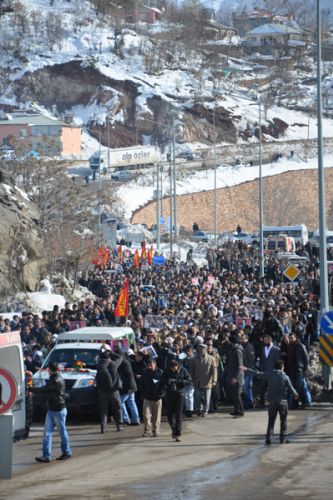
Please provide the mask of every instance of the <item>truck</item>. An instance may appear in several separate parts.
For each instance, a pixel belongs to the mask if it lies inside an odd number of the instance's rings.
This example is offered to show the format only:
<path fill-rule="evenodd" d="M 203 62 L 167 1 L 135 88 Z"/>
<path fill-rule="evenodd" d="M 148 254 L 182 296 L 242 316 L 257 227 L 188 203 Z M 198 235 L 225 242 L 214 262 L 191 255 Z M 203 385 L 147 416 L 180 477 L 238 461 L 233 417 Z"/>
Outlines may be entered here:
<path fill-rule="evenodd" d="M 95 379 L 99 358 L 103 349 L 111 349 L 115 344 L 120 345 L 126 350 L 134 341 L 134 334 L 132 329 L 128 327 L 86 327 L 59 334 L 55 347 L 51 350 L 40 369 L 33 376 L 33 387 L 43 387 L 49 377 L 48 367 L 51 362 L 57 362 L 66 386 L 66 392 L 68 396 L 66 404 L 69 411 L 81 411 L 91 413 L 95 413 L 98 408 L 98 394 Z M 40 415 L 45 410 L 43 398 L 36 392 L 33 396 L 34 412 Z"/>
<path fill-rule="evenodd" d="M 133 170 L 143 168 L 147 168 L 154 165 L 157 162 L 161 160 L 161 154 L 159 148 L 152 146 L 132 146 L 134 147 L 114 148 L 109 150 L 105 149 L 102 149 L 93 153 L 89 160 L 90 168 L 95 171 L 101 169 L 102 173 L 106 173 L 109 167 L 112 171 Z"/>

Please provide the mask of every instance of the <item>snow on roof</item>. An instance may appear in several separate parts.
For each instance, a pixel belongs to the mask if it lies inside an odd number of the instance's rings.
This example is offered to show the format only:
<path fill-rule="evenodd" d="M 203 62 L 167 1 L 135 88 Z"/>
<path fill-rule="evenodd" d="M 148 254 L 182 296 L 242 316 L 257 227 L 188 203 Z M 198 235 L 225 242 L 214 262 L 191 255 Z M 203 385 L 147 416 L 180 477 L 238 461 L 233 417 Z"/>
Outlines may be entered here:
<path fill-rule="evenodd" d="M 249 35 L 260 35 L 281 34 L 296 34 L 301 35 L 301 31 L 298 29 L 286 25 L 275 23 L 266 23 L 253 29 L 246 33 L 247 37 Z"/>

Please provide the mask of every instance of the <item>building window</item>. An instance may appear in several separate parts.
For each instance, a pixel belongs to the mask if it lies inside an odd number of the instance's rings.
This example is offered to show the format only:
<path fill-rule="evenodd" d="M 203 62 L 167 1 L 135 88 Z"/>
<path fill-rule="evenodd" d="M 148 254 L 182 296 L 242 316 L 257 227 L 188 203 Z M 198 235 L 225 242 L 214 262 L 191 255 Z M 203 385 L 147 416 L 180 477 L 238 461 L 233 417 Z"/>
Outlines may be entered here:
<path fill-rule="evenodd" d="M 27 137 L 27 130 L 25 129 L 20 129 L 19 134 L 20 139 L 23 139 Z"/>

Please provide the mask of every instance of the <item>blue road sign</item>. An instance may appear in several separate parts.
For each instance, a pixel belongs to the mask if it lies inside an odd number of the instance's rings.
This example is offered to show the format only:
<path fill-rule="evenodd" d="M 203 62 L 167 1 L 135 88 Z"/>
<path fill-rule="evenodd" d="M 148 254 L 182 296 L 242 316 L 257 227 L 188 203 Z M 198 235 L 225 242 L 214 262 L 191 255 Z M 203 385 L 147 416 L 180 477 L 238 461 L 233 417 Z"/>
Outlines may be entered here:
<path fill-rule="evenodd" d="M 327 312 L 321 317 L 320 324 L 321 329 L 324 333 L 329 335 L 329 334 L 333 335 L 333 311 L 328 311 L 330 312 Z"/>

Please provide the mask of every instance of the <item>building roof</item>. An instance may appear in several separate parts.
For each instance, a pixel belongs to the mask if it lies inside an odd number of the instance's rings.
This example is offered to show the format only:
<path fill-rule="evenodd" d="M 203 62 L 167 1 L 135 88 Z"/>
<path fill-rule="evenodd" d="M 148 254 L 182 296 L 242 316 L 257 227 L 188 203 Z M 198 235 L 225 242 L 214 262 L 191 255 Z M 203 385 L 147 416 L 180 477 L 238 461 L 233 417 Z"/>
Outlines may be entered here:
<path fill-rule="evenodd" d="M 7 119 L 0 119 L 0 125 L 17 125 L 40 126 L 72 126 L 56 119 L 53 119 L 43 115 L 39 114 L 20 114 L 14 115 L 7 114 Z"/>
<path fill-rule="evenodd" d="M 267 23 L 262 25 L 261 25 L 251 30 L 246 33 L 246 36 L 253 35 L 259 35 L 290 34 L 294 34 L 301 35 L 302 33 L 300 30 L 290 26 L 282 24 L 274 23 Z"/>

